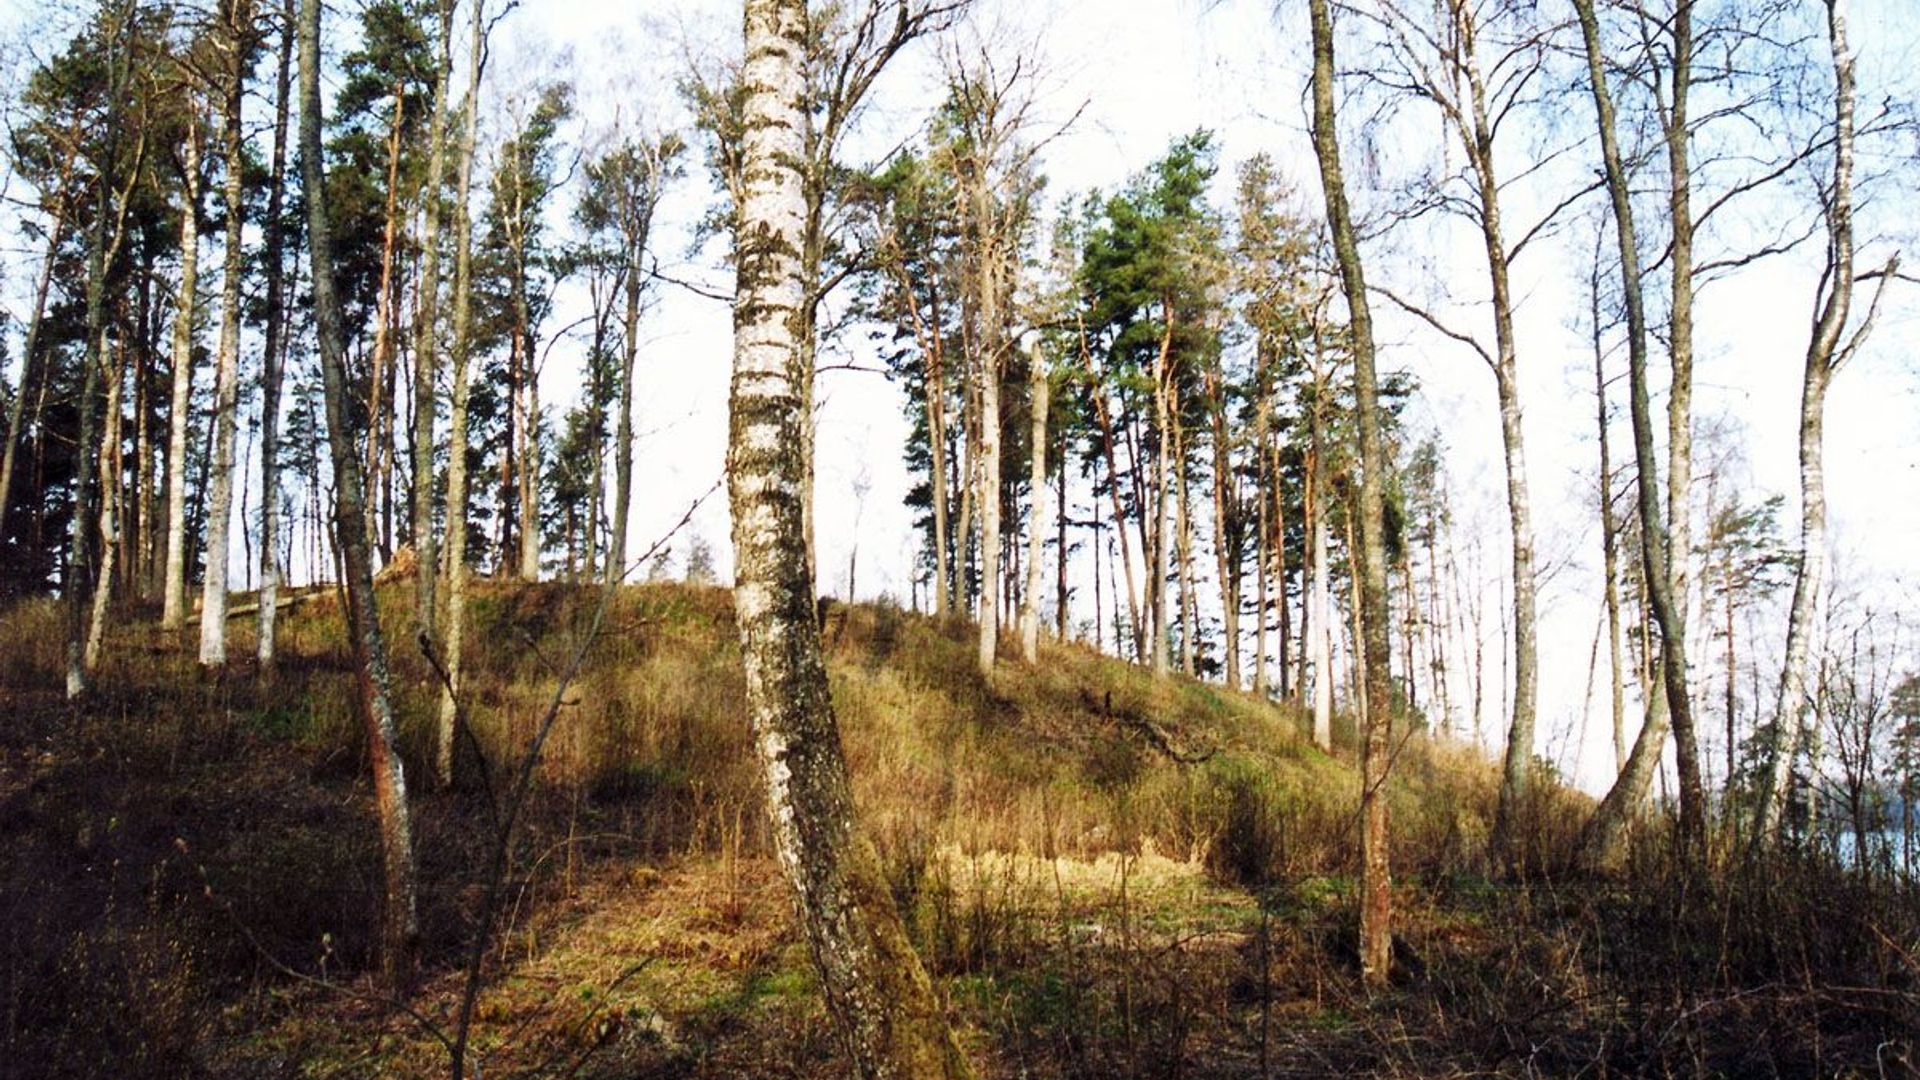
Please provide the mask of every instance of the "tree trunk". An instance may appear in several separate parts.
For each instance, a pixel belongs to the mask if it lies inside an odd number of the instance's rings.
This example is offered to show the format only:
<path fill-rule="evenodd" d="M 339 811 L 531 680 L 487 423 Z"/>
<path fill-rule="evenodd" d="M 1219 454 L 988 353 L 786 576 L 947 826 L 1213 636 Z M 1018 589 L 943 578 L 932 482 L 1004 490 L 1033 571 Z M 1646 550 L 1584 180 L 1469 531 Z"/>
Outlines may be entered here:
<path fill-rule="evenodd" d="M 129 201 L 142 173 L 147 133 L 143 124 L 125 187 L 111 200 L 112 180 L 119 168 L 120 99 L 131 79 L 132 56 L 123 44 L 120 57 L 108 56 L 109 87 L 106 125 L 108 142 L 97 183 L 95 217 L 87 249 L 84 374 L 78 406 L 79 418 L 76 448 L 76 476 L 68 558 L 61 583 L 67 623 L 65 692 L 69 701 L 77 700 L 90 690 L 87 650 L 87 574 L 93 567 L 88 532 L 94 527 L 96 464 L 101 451 L 95 442 L 96 402 L 106 360 L 106 277 L 124 237 Z M 132 14 L 131 5 L 122 8 L 121 31 L 125 31 Z"/>
<path fill-rule="evenodd" d="M 1030 452 L 1029 484 L 1031 504 L 1025 590 L 1022 597 L 1021 634 L 1023 657 L 1030 663 L 1037 663 L 1040 631 L 1040 597 L 1044 564 L 1044 542 L 1051 525 L 1046 457 L 1048 441 L 1049 384 L 1044 359 L 1036 348 L 1029 357 Z"/>
<path fill-rule="evenodd" d="M 1209 410 L 1212 427 L 1213 456 L 1212 503 L 1217 571 L 1222 595 L 1225 679 L 1228 687 L 1237 691 L 1242 688 L 1240 653 L 1240 618 L 1241 584 L 1240 555 L 1229 534 L 1229 519 L 1238 501 L 1234 493 L 1232 449 L 1226 415 L 1226 387 L 1216 359 L 1207 369 Z"/>
<path fill-rule="evenodd" d="M 464 688 L 463 656 L 469 571 L 467 560 L 469 423 L 471 328 L 471 181 L 477 142 L 479 85 L 483 71 L 486 38 L 485 1 L 473 0 L 469 57 L 469 82 L 465 94 L 454 207 L 456 225 L 453 312 L 452 375 L 446 517 L 446 557 L 447 597 L 445 657 L 446 681 L 439 709 L 435 766 L 437 780 L 444 789 L 454 783 L 453 758 L 459 695 Z"/>
<path fill-rule="evenodd" d="M 1618 531 L 1613 508 L 1613 472 L 1608 416 L 1604 352 L 1601 344 L 1598 269 L 1596 264 L 1590 297 L 1594 332 L 1595 376 L 1599 449 L 1599 509 L 1603 551 L 1604 599 L 1607 622 L 1610 680 L 1610 718 L 1616 773 L 1625 767 L 1628 753 L 1625 735 L 1625 694 L 1619 585 Z"/>
<path fill-rule="evenodd" d="M 227 0 L 223 5 L 230 67 L 223 90 L 222 112 L 224 129 L 226 222 L 222 293 L 223 314 L 216 369 L 213 459 L 200 625 L 200 664 L 208 669 L 225 666 L 230 532 L 235 467 L 234 448 L 238 416 L 240 309 L 242 300 L 241 279 L 244 272 L 244 193 L 241 166 L 245 150 L 241 116 L 247 60 L 245 38 L 251 37 L 252 0 Z"/>
<path fill-rule="evenodd" d="M 1171 524 L 1167 505 L 1173 500 L 1171 410 L 1170 402 L 1172 311 L 1164 313 L 1167 322 L 1155 367 L 1154 416 L 1157 447 L 1155 477 L 1152 554 L 1149 560 L 1152 595 L 1152 670 L 1155 678 L 1164 678 L 1170 671 L 1169 555 L 1171 546 Z"/>
<path fill-rule="evenodd" d="M 970 1075 L 929 980 L 911 949 L 872 846 L 859 835 L 823 661 L 806 545 L 807 414 L 799 364 L 809 287 L 802 254 L 808 206 L 802 176 L 807 8 L 803 0 L 745 0 L 744 190 L 736 240 L 738 276 L 728 472 L 737 565 L 735 605 L 746 675 L 749 711 L 766 780 L 775 850 L 797 898 L 813 961 L 857 1074 L 864 1078 L 956 1078 Z M 994 602 L 991 589 L 982 599 L 983 623 Z"/>
<path fill-rule="evenodd" d="M 429 147 L 427 174 L 423 187 L 422 259 L 415 312 L 412 394 L 414 402 L 410 499 L 410 533 L 417 560 L 415 615 L 418 631 L 431 639 L 438 633 L 436 588 L 438 552 L 433 526 L 434 448 L 440 283 L 441 198 L 445 179 L 445 130 L 451 69 L 454 0 L 438 0 L 438 55 L 428 133 Z"/>
<path fill-rule="evenodd" d="M 389 533 L 383 526 L 382 506 L 391 502 L 384 467 L 392 448 L 391 431 L 396 405 L 391 396 L 393 343 L 397 292 L 392 276 L 399 219 L 398 194 L 400 150 L 405 98 L 402 85 L 395 85 L 389 132 L 380 268 L 376 296 L 376 309 L 368 391 L 368 420 L 365 473 L 367 481 L 369 536 L 381 537 L 381 548 L 388 550 Z"/>
<path fill-rule="evenodd" d="M 168 451 L 167 531 L 162 629 L 176 635 L 184 632 L 187 612 L 186 591 L 187 536 L 186 519 L 187 462 L 192 393 L 194 322 L 198 281 L 199 142 L 197 116 L 190 111 L 188 135 L 184 147 L 184 186 L 180 243 L 181 275 L 172 350 L 173 362 Z"/>
<path fill-rule="evenodd" d="M 1692 417 L 1694 272 L 1693 249 L 1695 224 L 1691 205 L 1690 116 L 1693 0 L 1678 0 L 1672 20 L 1671 103 L 1663 119 L 1663 136 L 1668 158 L 1671 274 L 1668 342 L 1671 368 L 1668 405 L 1667 535 L 1662 545 L 1666 558 L 1664 588 L 1655 592 L 1656 617 L 1661 628 L 1663 669 L 1673 728 L 1679 785 L 1681 842 L 1691 853 L 1705 837 L 1705 804 L 1688 669 L 1687 634 L 1691 540 Z"/>
<path fill-rule="evenodd" d="M 1384 485 L 1387 462 L 1381 433 L 1372 328 L 1363 268 L 1342 174 L 1334 107 L 1334 39 L 1328 0 L 1309 0 L 1313 53 L 1313 136 L 1331 233 L 1348 305 L 1360 446 L 1360 574 L 1362 589 L 1363 657 L 1366 716 L 1362 740 L 1361 861 L 1359 948 L 1363 977 L 1369 985 L 1384 986 L 1390 972 L 1391 950 L 1387 796 L 1391 720 L 1389 626 L 1384 549 Z"/>
<path fill-rule="evenodd" d="M 1830 55 L 1836 82 L 1834 104 L 1835 153 L 1833 183 L 1826 212 L 1829 245 L 1825 295 L 1806 355 L 1799 432 L 1801 527 L 1798 565 L 1790 611 L 1786 650 L 1775 713 L 1771 748 L 1761 787 L 1756 837 L 1761 843 L 1777 843 L 1793 764 L 1807 720 L 1807 675 L 1809 647 L 1824 579 L 1826 556 L 1826 502 L 1824 478 L 1824 404 L 1833 374 L 1844 357 L 1842 342 L 1852 301 L 1855 243 L 1852 229 L 1854 144 L 1854 59 L 1846 37 L 1847 0 L 1827 0 Z"/>
<path fill-rule="evenodd" d="M 278 590 L 283 576 L 277 549 L 282 526 L 280 517 L 279 416 L 286 346 L 285 237 L 284 221 L 285 166 L 296 15 L 291 0 L 286 1 L 276 80 L 274 136 L 265 235 L 266 259 L 266 322 L 263 347 L 261 425 L 261 574 L 258 603 L 257 655 L 261 671 L 270 677 L 275 661 Z"/>
<path fill-rule="evenodd" d="M 1179 418 L 1179 404 L 1176 396 L 1172 413 L 1174 425 L 1173 431 L 1175 492 L 1175 536 L 1178 580 L 1180 588 L 1181 664 L 1183 674 L 1190 678 L 1197 678 L 1197 647 L 1198 611 L 1193 556 L 1193 532 L 1184 427 Z"/>
<path fill-rule="evenodd" d="M 978 489 L 981 594 L 978 605 L 978 668 L 982 677 L 991 679 L 996 661 L 999 625 L 1001 518 L 1000 356 L 992 335 L 980 347 L 980 458 L 976 475 Z M 982 313 L 982 326 L 992 326 L 988 319 L 997 317 L 997 305 L 989 305 L 996 308 L 992 316 Z"/>
<path fill-rule="evenodd" d="M 1332 624 L 1329 591 L 1328 536 L 1325 519 L 1322 467 L 1323 412 L 1327 381 L 1320 365 L 1324 357 L 1321 324 L 1317 316 L 1314 321 L 1314 387 L 1308 415 L 1309 443 L 1305 464 L 1304 512 L 1309 581 L 1304 592 L 1311 603 L 1302 627 L 1307 639 L 1302 648 L 1302 662 L 1311 661 L 1314 742 L 1324 751 L 1332 750 L 1331 723 L 1333 677 L 1331 652 Z"/>
<path fill-rule="evenodd" d="M 633 481 L 633 397 L 635 364 L 637 356 L 643 261 L 650 238 L 652 215 L 665 164 L 657 161 L 649 175 L 650 189 L 643 205 L 630 204 L 622 214 L 625 271 L 625 303 L 617 428 L 614 453 L 615 465 L 615 495 L 608 563 L 609 580 L 617 580 L 626 573 L 627 533 L 630 524 Z M 630 190 L 624 197 L 632 199 Z"/>
<path fill-rule="evenodd" d="M 1135 662 L 1145 662 L 1147 658 L 1132 556 L 1131 541 L 1126 529 L 1126 520 L 1118 489 L 1120 474 L 1117 466 L 1114 427 L 1091 351 L 1087 346 L 1085 329 L 1083 324 L 1078 330 L 1081 355 L 1089 377 L 1088 392 L 1093 401 L 1100 432 L 1102 453 L 1108 472 L 1109 497 L 1113 513 L 1114 527 L 1119 536 L 1130 629 Z M 1147 504 L 1142 501 L 1142 513 Z"/>
<path fill-rule="evenodd" d="M 83 668 L 89 680 L 97 673 L 104 646 L 105 629 L 110 616 L 114 588 L 115 562 L 120 542 L 121 472 L 118 466 L 118 453 L 123 431 L 122 403 L 123 387 L 127 375 L 124 345 L 119 351 L 120 357 L 106 385 L 105 424 L 100 455 L 100 542 L 101 564 L 95 580 L 90 622 L 84 649 Z M 108 347 L 103 341 L 100 346 L 101 358 L 104 363 Z"/>
<path fill-rule="evenodd" d="M 1671 600 L 1667 532 L 1660 504 L 1648 385 L 1648 337 L 1640 257 L 1631 201 L 1630 180 L 1617 139 L 1614 104 L 1607 79 L 1593 0 L 1573 0 L 1582 31 L 1605 173 L 1617 233 L 1624 301 L 1628 320 L 1630 402 L 1637 481 L 1637 508 L 1642 531 L 1642 565 L 1646 595 L 1661 633 L 1663 703 L 1655 704 L 1657 694 L 1649 693 L 1645 722 L 1624 767 L 1583 831 L 1579 859 L 1586 866 L 1599 866 L 1615 860 L 1628 825 L 1657 766 L 1671 722 L 1684 759 L 1693 749 L 1690 736 L 1680 740 L 1674 715 L 1684 714 L 1691 732 L 1683 629 Z"/>
<path fill-rule="evenodd" d="M 395 721 L 391 706 L 391 680 L 375 597 L 361 473 L 353 432 L 349 426 L 342 315 L 333 280 L 331 229 L 321 153 L 320 78 L 320 0 L 303 0 L 299 28 L 300 62 L 299 159 L 307 209 L 311 285 L 324 387 L 329 443 L 335 478 L 335 517 L 344 567 L 348 620 L 356 658 L 360 710 L 366 731 L 382 850 L 384 905 L 381 932 L 381 960 L 384 979 L 393 993 L 404 996 L 411 982 L 420 939 L 415 900 L 416 878 L 404 768 L 395 748 Z"/>

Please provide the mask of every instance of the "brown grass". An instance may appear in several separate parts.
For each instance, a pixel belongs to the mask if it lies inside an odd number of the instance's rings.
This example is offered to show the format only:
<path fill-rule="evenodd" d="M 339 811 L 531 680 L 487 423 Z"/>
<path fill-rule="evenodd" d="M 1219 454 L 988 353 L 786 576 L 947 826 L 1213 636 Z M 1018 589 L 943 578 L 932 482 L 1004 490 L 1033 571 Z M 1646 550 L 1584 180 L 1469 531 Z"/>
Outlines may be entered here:
<path fill-rule="evenodd" d="M 1650 827 L 1624 882 L 1489 881 L 1483 854 L 1498 776 L 1475 750 L 1414 737 L 1404 743 L 1392 792 L 1403 976 L 1388 994 L 1365 995 L 1350 971 L 1355 771 L 1307 743 L 1296 711 L 1183 679 L 1163 681 L 1075 646 L 1047 646 L 1036 666 L 1009 659 L 990 686 L 973 671 L 970 627 L 864 605 L 827 611 L 832 684 L 862 815 L 917 944 L 952 1002 L 970 1051 L 988 1076 L 1589 1075 L 1898 1073 L 1920 1019 L 1920 905 L 1909 885 L 1842 878 L 1817 862 L 1697 877 L 1680 872 Z M 0 762 L 0 922 L 14 928 L 0 956 L 0 1076 L 156 1075 L 440 1076 L 445 1055 L 417 1023 L 361 1000 L 290 981 L 265 959 L 359 986 L 368 967 L 376 884 L 371 810 L 337 606 L 320 597 L 285 618 L 280 677 L 265 688 L 245 665 L 212 681 L 140 623 L 116 631 L 98 697 L 78 712 L 59 703 L 58 609 L 40 602 L 0 612 Z M 835 1076 L 845 1071 L 766 845 L 727 592 L 660 585 L 622 590 L 549 742 L 475 1031 L 484 1075 Z M 525 747 L 596 601 L 588 589 L 482 585 L 474 601 L 471 720 L 495 776 Z M 453 967 L 477 913 L 485 835 L 478 763 L 467 756 L 458 790 L 415 792 L 429 974 L 414 1007 L 443 1023 L 458 997 Z M 416 778 L 430 757 L 437 682 L 418 651 L 395 639 L 403 757 Z M 1555 867 L 1588 803 L 1549 782 L 1526 818 L 1534 866 Z M 390 627 L 405 626 L 406 588 L 382 596 Z M 236 620 L 233 655 L 250 656 L 250 626 Z"/>

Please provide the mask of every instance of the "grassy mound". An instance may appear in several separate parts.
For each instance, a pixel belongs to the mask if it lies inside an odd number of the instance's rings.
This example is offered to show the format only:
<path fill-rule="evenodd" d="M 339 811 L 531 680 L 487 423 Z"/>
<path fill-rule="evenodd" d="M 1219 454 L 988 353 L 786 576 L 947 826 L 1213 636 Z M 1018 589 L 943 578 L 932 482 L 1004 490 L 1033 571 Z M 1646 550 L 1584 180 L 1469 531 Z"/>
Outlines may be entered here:
<path fill-rule="evenodd" d="M 1911 885 L 1854 878 L 1814 860 L 1700 877 L 1672 865 L 1651 826 L 1625 881 L 1489 881 L 1482 852 L 1498 777 L 1472 750 L 1409 734 L 1399 739 L 1392 787 L 1401 975 L 1389 993 L 1363 995 L 1352 970 L 1352 874 L 1358 780 L 1343 748 L 1316 750 L 1294 709 L 1179 678 L 1164 681 L 1076 646 L 1046 646 L 1037 665 L 1009 658 L 989 685 L 973 669 L 973 630 L 882 606 L 829 607 L 823 617 L 833 688 L 864 825 L 881 851 L 893 891 L 986 1076 L 1821 1074 L 1905 1067 L 1920 1020 L 1920 902 Z M 368 973 L 378 892 L 370 800 L 337 599 L 303 599 L 282 621 L 282 662 L 270 685 L 245 668 L 212 681 L 145 622 L 117 631 L 97 695 L 78 711 L 59 701 L 59 614 L 50 604 L 25 604 L 0 616 L 0 838 L 9 854 L 0 881 L 0 1076 L 432 1076 L 446 1073 L 446 1051 L 429 1026 L 450 1030 L 483 886 L 491 788 L 530 740 L 598 598 L 591 589 L 483 585 L 473 603 L 469 742 L 454 791 L 414 790 L 427 968 L 411 1017 L 376 1001 Z M 684 1076 L 845 1075 L 782 884 L 768 855 L 727 592 L 649 585 L 622 590 L 563 703 L 518 850 L 472 1041 L 483 1075 Z M 427 776 L 438 681 L 422 654 L 394 632 L 401 742 L 410 777 Z M 1547 783 L 1527 820 L 1541 866 L 1552 866 L 1586 811 L 1585 799 Z M 390 629 L 406 627 L 407 588 L 384 594 Z M 235 620 L 234 656 L 250 655 L 247 620 Z"/>

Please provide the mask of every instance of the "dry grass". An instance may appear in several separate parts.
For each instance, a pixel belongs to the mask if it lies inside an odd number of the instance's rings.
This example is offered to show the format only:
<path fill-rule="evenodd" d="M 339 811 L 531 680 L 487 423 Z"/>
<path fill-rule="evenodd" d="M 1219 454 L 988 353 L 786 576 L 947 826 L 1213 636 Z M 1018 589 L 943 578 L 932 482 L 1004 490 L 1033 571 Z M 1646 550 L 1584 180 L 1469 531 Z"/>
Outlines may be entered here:
<path fill-rule="evenodd" d="M 1911 888 L 1840 882 L 1822 866 L 1701 883 L 1678 872 L 1658 843 L 1643 844 L 1629 885 L 1488 881 L 1483 852 L 1498 776 L 1474 750 L 1413 737 L 1401 749 L 1392 797 L 1404 976 L 1391 993 L 1366 996 L 1350 972 L 1355 775 L 1347 761 L 1311 747 L 1296 711 L 1186 680 L 1163 681 L 1077 647 L 1048 646 L 1035 666 L 1009 658 L 990 685 L 974 672 L 972 630 L 883 607 L 830 608 L 825 621 L 833 690 L 865 827 L 880 849 L 895 897 L 987 1076 L 1830 1074 L 1901 1067 L 1920 1018 L 1920 907 Z M 263 688 L 244 666 L 215 682 L 137 623 L 116 632 L 98 698 L 79 713 L 58 703 L 58 609 L 34 603 L 0 613 L 0 694 L 14 719 L 0 736 L 0 830 L 13 860 L 0 877 L 0 919 L 17 928 L 0 957 L 0 1075 L 94 1075 L 114 1060 L 143 1075 L 442 1076 L 445 1054 L 419 1024 L 360 1000 L 288 981 L 261 958 L 358 984 L 367 968 L 375 890 L 371 819 L 337 606 L 324 596 L 288 614 L 279 679 Z M 622 591 L 563 708 L 541 772 L 474 1036 L 484 1075 L 837 1076 L 845 1071 L 765 840 L 727 593 L 717 589 L 654 585 Z M 470 714 L 483 756 L 495 774 L 526 745 L 596 599 L 587 589 L 485 585 L 475 596 Z M 484 831 L 478 764 L 467 756 L 459 790 L 416 793 L 429 976 L 414 1007 L 443 1024 L 457 999 L 456 959 L 477 914 Z M 430 755 L 437 684 L 425 660 L 402 642 L 394 650 L 404 757 L 418 777 Z M 1527 820 L 1537 865 L 1551 867 L 1584 813 L 1583 798 L 1547 783 Z M 405 626 L 404 587 L 382 596 L 390 627 Z M 234 655 L 250 654 L 249 627 L 236 621 Z"/>

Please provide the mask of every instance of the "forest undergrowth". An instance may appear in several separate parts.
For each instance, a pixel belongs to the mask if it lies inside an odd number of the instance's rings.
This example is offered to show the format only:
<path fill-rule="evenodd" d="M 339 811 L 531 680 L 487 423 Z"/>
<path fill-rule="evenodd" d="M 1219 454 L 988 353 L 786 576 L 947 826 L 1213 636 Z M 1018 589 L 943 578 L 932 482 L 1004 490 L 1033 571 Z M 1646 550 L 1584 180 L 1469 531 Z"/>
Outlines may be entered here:
<path fill-rule="evenodd" d="M 1920 888 L 1804 850 L 1755 861 L 1729 840 L 1697 864 L 1673 853 L 1658 814 L 1640 823 L 1627 864 L 1603 879 L 1564 871 L 1590 800 L 1551 781 L 1537 785 L 1521 870 L 1494 874 L 1485 855 L 1499 772 L 1473 749 L 1421 731 L 1399 734 L 1393 783 L 1396 983 L 1372 994 L 1360 986 L 1352 941 L 1357 785 L 1350 718 L 1331 757 L 1312 747 L 1293 708 L 1128 666 L 1075 646 L 1047 646 L 1038 665 L 1005 663 L 990 686 L 975 673 L 971 629 L 884 606 L 827 606 L 822 617 L 837 707 L 865 827 L 882 854 L 893 893 L 983 1075 L 1016 1077 L 1557 1076 L 1915 1076 L 1920 1013 Z M 428 789 L 438 680 L 418 649 L 395 647 L 401 748 L 414 782 L 424 969 L 407 1011 L 383 1000 L 372 976 L 380 886 L 373 814 L 337 598 L 315 593 L 287 613 L 272 683 L 243 668 L 211 682 L 147 620 L 119 626 L 95 695 L 77 711 L 61 701 L 58 609 L 31 602 L 0 615 L 0 1077 L 444 1076 L 444 1035 L 462 993 L 460 959 L 484 904 L 492 791 L 534 732 L 598 596 L 592 589 L 484 585 L 474 596 L 469 721 L 454 790 Z M 562 704 L 515 849 L 499 930 L 491 940 L 470 1052 L 481 1076 L 839 1076 L 846 1071 L 762 824 L 727 592 L 652 584 L 623 590 Z M 391 588 L 392 626 L 404 627 L 405 588 Z"/>

